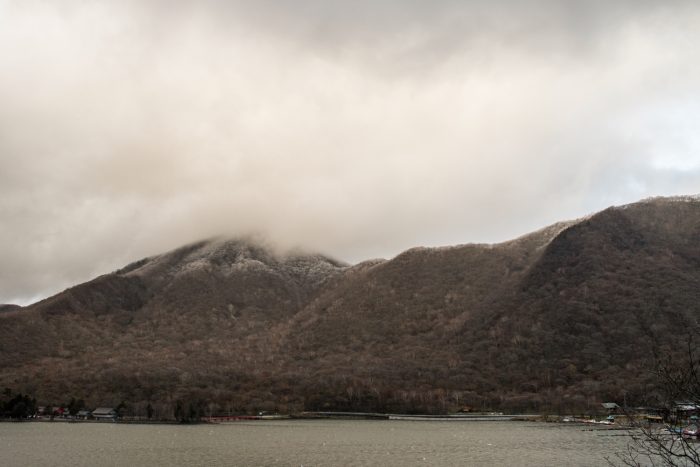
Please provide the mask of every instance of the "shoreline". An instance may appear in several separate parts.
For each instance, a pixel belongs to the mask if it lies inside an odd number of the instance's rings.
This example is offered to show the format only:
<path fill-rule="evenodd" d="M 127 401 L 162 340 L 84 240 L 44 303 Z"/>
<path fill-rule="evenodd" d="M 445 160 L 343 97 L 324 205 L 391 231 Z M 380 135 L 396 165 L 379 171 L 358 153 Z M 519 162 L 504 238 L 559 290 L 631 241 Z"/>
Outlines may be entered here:
<path fill-rule="evenodd" d="M 292 420 L 377 420 L 406 421 L 475 422 L 533 422 L 567 424 L 587 426 L 595 425 L 601 428 L 627 428 L 627 425 L 600 422 L 593 419 L 582 419 L 563 416 L 556 416 L 540 414 L 522 414 L 480 413 L 433 415 L 425 414 L 395 414 L 352 412 L 304 412 L 296 414 L 280 415 L 231 415 L 202 417 L 197 420 L 189 421 L 135 419 L 125 418 L 96 420 L 96 419 L 47 418 L 41 417 L 26 419 L 0 419 L 0 423 L 70 423 L 153 425 L 214 425 L 256 421 L 262 422 L 269 421 Z"/>

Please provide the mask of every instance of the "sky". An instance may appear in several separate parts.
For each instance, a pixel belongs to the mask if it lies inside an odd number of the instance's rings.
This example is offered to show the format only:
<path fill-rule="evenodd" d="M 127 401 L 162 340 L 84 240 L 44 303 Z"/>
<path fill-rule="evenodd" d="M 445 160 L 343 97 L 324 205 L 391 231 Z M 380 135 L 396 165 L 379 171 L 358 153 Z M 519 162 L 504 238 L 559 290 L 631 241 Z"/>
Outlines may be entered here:
<path fill-rule="evenodd" d="M 700 185 L 700 1 L 407 0 L 185 1 L 171 0 L 68 1 L 0 0 L 0 303 L 27 304 L 135 261 L 209 236 L 257 234 L 277 246 L 318 251 L 352 263 L 375 257 L 389 258 L 410 247 L 505 241 L 555 222 L 648 197 L 699 193 Z"/>

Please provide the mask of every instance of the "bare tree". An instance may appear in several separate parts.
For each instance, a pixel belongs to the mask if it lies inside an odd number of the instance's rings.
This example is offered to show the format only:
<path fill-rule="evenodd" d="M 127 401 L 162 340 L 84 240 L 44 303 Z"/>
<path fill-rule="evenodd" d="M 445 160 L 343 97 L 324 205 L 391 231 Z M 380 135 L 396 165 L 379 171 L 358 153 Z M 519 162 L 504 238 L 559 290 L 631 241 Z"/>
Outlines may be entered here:
<path fill-rule="evenodd" d="M 691 437 L 683 435 L 680 431 L 684 420 L 677 404 L 680 401 L 697 409 L 700 405 L 700 354 L 694 344 L 694 340 L 691 335 L 687 341 L 687 350 L 680 355 L 667 353 L 662 359 L 657 356 L 656 375 L 664 396 L 664 402 L 669 424 L 653 424 L 640 421 L 630 414 L 626 414 L 632 425 L 630 432 L 631 438 L 626 451 L 616 454 L 617 461 L 629 466 L 700 466 L 700 444 L 696 435 Z M 616 464 L 609 460 L 612 465 Z"/>

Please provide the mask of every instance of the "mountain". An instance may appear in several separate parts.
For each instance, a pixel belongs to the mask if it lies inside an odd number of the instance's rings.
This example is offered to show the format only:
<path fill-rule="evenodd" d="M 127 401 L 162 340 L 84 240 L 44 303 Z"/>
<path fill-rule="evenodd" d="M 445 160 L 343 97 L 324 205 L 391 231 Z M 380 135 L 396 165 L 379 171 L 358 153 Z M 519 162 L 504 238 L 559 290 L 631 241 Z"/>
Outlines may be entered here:
<path fill-rule="evenodd" d="M 149 403 L 157 416 L 173 417 L 178 410 L 194 413 L 264 410 L 371 410 L 393 412 L 443 412 L 468 405 L 485 409 L 585 411 L 604 399 L 652 404 L 659 394 L 652 372 L 654 355 L 674 353 L 698 328 L 700 291 L 700 198 L 654 198 L 608 209 L 580 220 L 562 222 L 503 244 L 411 249 L 388 261 L 374 260 L 351 266 L 320 255 L 277 252 L 249 239 L 214 239 L 192 244 L 159 256 L 147 258 L 24 308 L 3 308 L 0 319 L 4 337 L 0 342 L 0 385 L 34 394 L 44 403 L 57 403 L 76 397 L 96 406 L 125 403 L 129 412 L 144 414 Z"/>

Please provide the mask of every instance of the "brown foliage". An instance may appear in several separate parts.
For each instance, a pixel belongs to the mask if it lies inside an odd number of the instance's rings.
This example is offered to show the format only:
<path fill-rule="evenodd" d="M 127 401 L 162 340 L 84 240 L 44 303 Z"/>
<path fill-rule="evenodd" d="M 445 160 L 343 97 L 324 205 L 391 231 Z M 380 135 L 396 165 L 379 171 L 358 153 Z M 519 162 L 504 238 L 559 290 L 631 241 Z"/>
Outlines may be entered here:
<path fill-rule="evenodd" d="M 673 351 L 677 334 L 697 325 L 700 290 L 700 202 L 657 200 L 604 211 L 581 221 L 557 225 L 504 244 L 410 250 L 389 261 L 367 262 L 351 268 L 318 255 L 280 256 L 250 242 L 216 240 L 197 243 L 157 257 L 145 259 L 26 308 L 3 308 L 0 318 L 3 335 L 0 345 L 0 384 L 34 394 L 42 401 L 81 398 L 93 406 L 129 402 L 126 409 L 142 413 L 148 405 L 160 417 L 172 418 L 179 400 L 181 413 L 254 411 L 333 410 L 443 413 L 468 405 L 479 409 L 593 411 L 600 400 L 632 399 L 641 404 L 653 404 L 654 392 L 649 357 L 663 350 Z"/>

